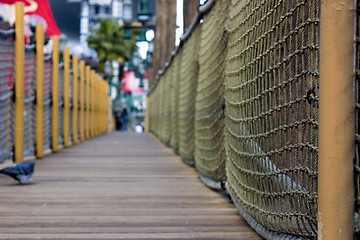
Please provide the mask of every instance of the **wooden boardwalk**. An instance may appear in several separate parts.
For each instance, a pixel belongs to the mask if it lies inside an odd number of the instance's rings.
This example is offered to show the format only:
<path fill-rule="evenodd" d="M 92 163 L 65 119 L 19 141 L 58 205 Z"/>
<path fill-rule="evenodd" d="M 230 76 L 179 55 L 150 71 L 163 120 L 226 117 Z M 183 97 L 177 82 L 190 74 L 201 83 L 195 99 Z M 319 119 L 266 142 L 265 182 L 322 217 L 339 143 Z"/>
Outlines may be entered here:
<path fill-rule="evenodd" d="M 62 150 L 55 154 L 51 154 L 36 162 L 36 168 L 32 185 L 18 185 L 13 179 L 0 175 L 0 239 L 168 239 L 261 239 L 239 215 L 233 204 L 229 203 L 226 198 L 204 186 L 200 181 L 195 170 L 182 163 L 181 159 L 152 136 L 148 134 L 113 132 Z"/>

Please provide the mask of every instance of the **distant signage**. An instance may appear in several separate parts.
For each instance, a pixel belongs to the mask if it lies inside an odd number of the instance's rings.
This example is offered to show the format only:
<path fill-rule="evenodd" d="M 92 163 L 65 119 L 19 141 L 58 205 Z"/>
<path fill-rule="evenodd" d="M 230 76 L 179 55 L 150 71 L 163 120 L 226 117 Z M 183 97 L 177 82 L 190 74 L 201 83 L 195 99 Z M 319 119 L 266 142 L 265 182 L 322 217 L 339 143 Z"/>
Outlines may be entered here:
<path fill-rule="evenodd" d="M 143 88 L 138 86 L 140 85 L 140 79 L 135 77 L 135 72 L 133 71 L 124 71 L 124 73 L 122 81 L 122 89 L 126 92 L 142 92 L 143 90 Z"/>
<path fill-rule="evenodd" d="M 92 5 L 97 5 L 110 6 L 112 4 L 112 0 L 89 0 L 89 4 Z"/>

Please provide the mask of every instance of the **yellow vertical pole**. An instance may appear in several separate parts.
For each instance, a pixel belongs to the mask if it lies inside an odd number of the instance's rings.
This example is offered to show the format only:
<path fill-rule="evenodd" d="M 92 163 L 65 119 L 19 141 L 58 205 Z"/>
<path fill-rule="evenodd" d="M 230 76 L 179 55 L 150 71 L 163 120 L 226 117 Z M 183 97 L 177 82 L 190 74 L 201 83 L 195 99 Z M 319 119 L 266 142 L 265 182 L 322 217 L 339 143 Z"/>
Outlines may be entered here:
<path fill-rule="evenodd" d="M 147 97 L 146 102 L 146 106 L 145 125 L 144 129 L 147 134 L 149 131 L 149 120 L 150 116 L 149 118 L 150 114 L 149 116 L 150 112 L 150 101 L 149 97 Z"/>
<path fill-rule="evenodd" d="M 18 2 L 15 4 L 16 10 L 15 33 L 15 97 L 14 130 L 14 161 L 19 162 L 23 161 L 23 155 L 24 133 L 24 121 L 23 117 L 24 107 L 24 59 L 25 55 L 24 42 L 24 33 L 23 29 L 24 19 L 23 20 L 24 12 L 24 7 L 23 3 Z"/>
<path fill-rule="evenodd" d="M 59 101 L 58 96 L 58 82 L 59 66 L 58 68 L 59 62 L 59 37 L 54 35 L 53 39 L 53 43 L 52 62 L 52 124 L 52 151 L 57 153 L 58 149 L 58 114 L 59 110 L 58 101 Z"/>
<path fill-rule="evenodd" d="M 78 141 L 78 94 L 78 57 L 75 55 L 73 55 L 72 58 L 73 75 L 73 79 L 72 86 L 73 84 L 72 104 L 73 107 L 72 112 L 72 140 L 73 144 L 76 144 Z"/>
<path fill-rule="evenodd" d="M 93 137 L 94 137 L 94 83 L 96 75 L 95 71 L 93 69 L 91 73 L 90 88 L 90 122 L 90 136 Z"/>
<path fill-rule="evenodd" d="M 100 78 L 98 78 L 97 91 L 97 110 L 98 108 L 97 115 L 97 135 L 101 134 L 100 133 L 100 127 L 101 123 L 100 118 L 100 109 L 101 97 L 100 93 L 101 89 L 101 85 L 102 79 Z"/>
<path fill-rule="evenodd" d="M 93 93 L 92 97 L 93 109 L 93 114 L 92 119 L 94 124 L 93 125 L 93 136 L 96 136 L 96 130 L 97 124 L 96 117 L 97 109 L 96 105 L 98 100 L 97 97 L 97 92 L 96 90 L 98 77 L 96 73 L 95 74 L 93 85 Z"/>
<path fill-rule="evenodd" d="M 69 121 L 70 116 L 69 93 L 69 77 L 70 63 L 69 48 L 65 46 L 63 52 L 64 64 L 63 93 L 63 100 L 64 104 L 63 115 L 63 137 L 64 147 L 68 147 L 70 146 L 69 135 Z"/>
<path fill-rule="evenodd" d="M 341 239 L 353 240 L 354 226 L 354 184 L 353 167 L 355 135 L 354 110 L 354 99 L 353 90 L 355 67 L 355 20 L 356 0 L 333 0 L 331 1 L 321 1 L 320 40 L 321 49 L 320 54 L 319 124 L 318 202 L 318 239 L 330 240 Z"/>
<path fill-rule="evenodd" d="M 107 121 L 108 101 L 107 97 L 108 89 L 108 85 L 106 81 L 104 81 L 103 98 L 103 133 L 106 133 L 107 129 Z"/>
<path fill-rule="evenodd" d="M 84 141 L 84 79 L 85 67 L 85 63 L 82 59 L 82 61 L 80 61 L 80 98 L 79 104 L 80 102 L 80 110 L 79 123 L 80 141 Z"/>
<path fill-rule="evenodd" d="M 105 121 L 104 132 L 107 133 L 108 131 L 108 120 L 109 122 L 108 116 L 112 116 L 111 101 L 111 96 L 108 96 L 109 90 L 110 87 L 108 83 L 106 83 L 105 93 L 105 97 L 104 101 L 105 103 L 105 112 L 106 110 L 105 117 Z"/>
<path fill-rule="evenodd" d="M 104 109 L 105 101 L 104 95 L 105 89 L 105 82 L 103 79 L 101 89 L 101 99 L 102 101 L 100 102 L 101 106 L 100 104 L 101 114 L 100 116 L 101 120 L 101 125 L 100 129 L 102 135 L 103 134 L 104 124 L 105 124 L 104 119 L 104 111 L 105 113 Z"/>
<path fill-rule="evenodd" d="M 85 122 L 85 138 L 88 139 L 90 138 L 90 81 L 91 75 L 90 66 L 86 66 L 86 77 L 85 75 L 86 81 L 86 87 L 85 85 L 86 91 L 86 99 L 85 103 L 86 105 Z"/>
<path fill-rule="evenodd" d="M 95 71 L 94 73 L 93 85 L 92 90 L 92 106 L 93 110 L 92 115 L 93 129 L 92 127 L 93 136 L 96 136 L 96 118 L 96 100 L 97 102 L 96 89 L 97 75 Z"/>
<path fill-rule="evenodd" d="M 102 81 L 101 88 L 101 93 L 100 91 L 101 96 L 100 107 L 101 111 L 100 109 L 101 116 L 100 114 L 101 124 L 100 129 L 100 133 L 103 134 L 104 122 L 104 103 L 105 105 L 104 99 L 105 101 L 104 97 L 105 85 L 104 86 L 105 81 Z"/>
<path fill-rule="evenodd" d="M 40 22 L 36 26 L 36 158 L 43 158 L 43 95 L 44 91 L 43 87 L 44 77 L 44 56 L 43 52 L 44 40 L 44 35 L 43 26 Z"/>

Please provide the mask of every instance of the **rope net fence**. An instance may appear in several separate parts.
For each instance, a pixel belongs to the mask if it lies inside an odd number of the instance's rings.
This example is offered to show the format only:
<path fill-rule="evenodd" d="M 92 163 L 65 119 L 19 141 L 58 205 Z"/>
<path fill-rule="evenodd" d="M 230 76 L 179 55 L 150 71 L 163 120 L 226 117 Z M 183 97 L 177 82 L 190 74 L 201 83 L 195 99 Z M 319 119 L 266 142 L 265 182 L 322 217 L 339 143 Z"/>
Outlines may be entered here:
<path fill-rule="evenodd" d="M 180 49 L 180 51 L 174 58 L 169 70 L 171 72 L 170 81 L 170 86 L 171 96 L 170 100 L 171 122 L 171 130 L 170 128 L 171 133 L 170 146 L 175 150 L 173 151 L 178 152 L 179 146 L 179 139 L 178 118 L 178 109 L 179 85 L 179 81 L 180 77 L 179 73 L 181 62 L 181 58 L 182 52 Z"/>
<path fill-rule="evenodd" d="M 11 159 L 13 155 L 12 150 L 14 144 L 13 135 L 13 130 L 14 118 L 12 108 L 13 110 L 13 101 L 12 101 L 14 81 L 14 51 L 15 47 L 14 38 L 14 30 L 8 31 L 0 31 L 0 163 L 2 163 L 6 160 Z"/>
<path fill-rule="evenodd" d="M 73 72 L 72 68 L 73 64 L 72 65 L 72 60 L 70 60 L 70 64 L 69 79 L 69 90 L 68 88 L 69 94 L 68 93 L 69 99 L 69 119 L 69 141 L 71 144 L 73 140 L 72 136 L 73 137 L 73 101 L 72 102 L 73 96 Z"/>
<path fill-rule="evenodd" d="M 62 63 L 58 65 L 59 69 L 58 86 L 58 129 L 58 143 L 59 145 L 63 145 L 64 141 L 63 136 L 63 124 L 64 104 L 64 100 L 63 102 L 64 96 L 63 82 L 64 74 L 63 63 Z"/>
<path fill-rule="evenodd" d="M 318 149 L 318 121 L 320 0 L 303 0 L 295 1 L 273 0 L 263 1 L 233 0 L 231 1 L 216 1 L 209 11 L 203 14 L 202 21 L 193 27 L 189 37 L 184 39 L 170 60 L 160 73 L 149 93 L 150 111 L 150 130 L 167 145 L 170 133 L 170 145 L 182 158 L 187 164 L 195 166 L 200 175 L 217 182 L 226 177 L 226 189 L 240 212 L 254 229 L 266 238 L 301 238 L 312 239 L 317 237 L 317 179 Z"/>
<path fill-rule="evenodd" d="M 35 148 L 36 126 L 36 107 L 35 100 L 36 78 L 36 64 L 35 45 L 25 46 L 25 55 L 24 78 L 24 151 L 23 155 L 29 157 L 35 156 Z"/>
<path fill-rule="evenodd" d="M 319 59 L 319 1 L 314 0 L 292 1 L 232 1 L 230 8 L 230 21 L 232 25 L 229 33 L 228 54 L 226 60 L 225 98 L 226 102 L 227 152 L 228 156 L 227 169 L 227 187 L 236 203 L 257 222 L 272 232 L 305 237 L 316 237 L 317 203 L 318 107 L 317 103 Z"/>
<path fill-rule="evenodd" d="M 224 98 L 224 87 L 225 65 L 227 34 L 225 29 L 226 25 L 228 6 L 221 1 L 218 1 L 210 12 L 204 16 L 200 37 L 199 58 L 199 77 L 197 85 L 195 108 L 195 165 L 200 175 L 218 181 L 225 177 L 225 145 L 224 136 L 225 138 L 224 109 L 225 105 Z"/>
<path fill-rule="evenodd" d="M 185 163 L 189 165 L 194 165 L 195 137 L 195 123 L 194 125 L 195 113 L 196 89 L 197 88 L 199 65 L 198 61 L 199 47 L 199 39 L 201 31 L 201 25 L 198 25 L 194 30 L 184 46 L 183 47 L 182 57 L 180 70 L 178 104 L 178 115 L 179 153 Z"/>
<path fill-rule="evenodd" d="M 49 55 L 45 57 L 44 62 L 44 79 L 43 88 L 44 92 L 43 97 L 43 129 L 44 127 L 43 134 L 43 149 L 46 150 L 50 149 L 51 145 L 51 123 L 52 113 L 51 102 L 52 94 L 51 96 L 52 88 L 52 63 L 51 56 Z"/>

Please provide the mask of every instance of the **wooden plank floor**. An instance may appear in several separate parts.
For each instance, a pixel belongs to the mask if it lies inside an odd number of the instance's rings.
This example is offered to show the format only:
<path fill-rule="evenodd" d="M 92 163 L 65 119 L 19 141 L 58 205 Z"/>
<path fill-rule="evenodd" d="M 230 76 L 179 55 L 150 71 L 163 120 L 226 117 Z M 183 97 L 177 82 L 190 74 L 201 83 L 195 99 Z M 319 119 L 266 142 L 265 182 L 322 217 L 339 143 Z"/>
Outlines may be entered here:
<path fill-rule="evenodd" d="M 90 140 L 46 156 L 41 160 L 37 160 L 32 185 L 18 185 L 13 179 L 0 175 L 0 239 L 169 239 L 261 239 L 238 214 L 233 204 L 229 203 L 226 198 L 204 186 L 200 181 L 195 170 L 182 163 L 181 159 L 151 135 L 119 132 L 115 132 Z"/>

